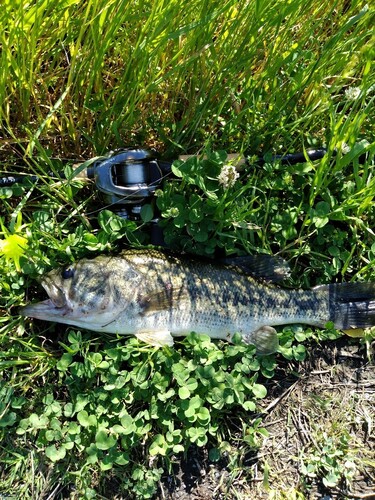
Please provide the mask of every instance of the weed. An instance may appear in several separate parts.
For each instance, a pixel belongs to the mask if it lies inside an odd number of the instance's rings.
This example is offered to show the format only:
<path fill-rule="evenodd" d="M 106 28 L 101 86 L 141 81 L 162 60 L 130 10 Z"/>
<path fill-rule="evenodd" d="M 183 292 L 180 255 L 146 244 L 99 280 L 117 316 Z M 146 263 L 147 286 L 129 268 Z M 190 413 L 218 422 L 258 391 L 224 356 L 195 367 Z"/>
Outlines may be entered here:
<path fill-rule="evenodd" d="M 263 371 L 269 377 L 275 364 L 273 357 L 256 358 L 254 348 L 243 345 L 238 338 L 233 345 L 219 345 L 212 343 L 209 337 L 192 333 L 180 343 L 181 349 L 156 349 L 142 346 L 136 338 L 126 342 L 108 341 L 99 353 L 87 349 L 88 337 L 73 331 L 68 334 L 68 344 L 62 344 L 65 352 L 55 360 L 56 380 L 50 377 L 42 390 L 29 388 L 25 396 L 15 395 L 12 390 L 3 388 L 2 428 L 15 428 L 19 448 L 25 440 L 34 442 L 40 461 L 44 456 L 56 465 L 57 470 L 67 472 L 66 481 L 71 480 L 80 471 L 79 481 L 75 479 L 75 484 L 83 488 L 93 466 L 97 466 L 102 473 L 112 469 L 115 476 L 124 476 L 127 480 L 122 484 L 125 492 L 130 486 L 147 498 L 153 494 L 162 471 L 160 464 L 169 464 L 175 455 L 187 451 L 192 442 L 201 447 L 210 443 L 212 457 L 220 458 L 221 450 L 225 449 L 225 434 L 223 426 L 226 416 L 235 412 L 238 416 L 257 409 L 257 400 L 266 397 L 266 388 L 256 380 Z M 257 436 L 264 434 L 259 421 L 244 431 L 244 441 L 251 449 L 258 446 Z M 76 456 L 75 462 L 70 464 L 70 456 Z M 146 475 L 145 462 L 149 464 Z"/>
<path fill-rule="evenodd" d="M 349 436 L 343 432 L 339 437 L 335 439 L 324 433 L 320 436 L 318 447 L 314 453 L 311 453 L 303 458 L 302 466 L 300 468 L 301 474 L 307 478 L 322 478 L 323 485 L 327 488 L 334 488 L 343 480 L 350 484 L 356 472 L 356 454 L 354 450 L 350 450 L 349 443 Z"/>

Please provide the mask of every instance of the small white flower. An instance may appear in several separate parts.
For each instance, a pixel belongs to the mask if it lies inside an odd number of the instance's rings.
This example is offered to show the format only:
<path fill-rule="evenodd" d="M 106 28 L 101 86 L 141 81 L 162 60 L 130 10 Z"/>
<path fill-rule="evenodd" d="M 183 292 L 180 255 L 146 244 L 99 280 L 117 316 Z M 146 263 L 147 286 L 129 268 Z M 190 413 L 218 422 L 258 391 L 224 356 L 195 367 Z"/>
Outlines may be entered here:
<path fill-rule="evenodd" d="M 361 94 L 361 89 L 358 87 L 350 87 L 346 89 L 345 90 L 345 95 L 346 99 L 351 100 L 356 100 Z"/>
<path fill-rule="evenodd" d="M 220 174 L 218 176 L 218 182 L 226 189 L 233 187 L 236 181 L 239 177 L 239 174 L 233 165 L 224 165 L 221 170 Z"/>
<path fill-rule="evenodd" d="M 343 154 L 346 154 L 350 152 L 351 150 L 350 146 L 347 143 L 343 142 L 342 142 L 341 146 L 341 150 Z"/>

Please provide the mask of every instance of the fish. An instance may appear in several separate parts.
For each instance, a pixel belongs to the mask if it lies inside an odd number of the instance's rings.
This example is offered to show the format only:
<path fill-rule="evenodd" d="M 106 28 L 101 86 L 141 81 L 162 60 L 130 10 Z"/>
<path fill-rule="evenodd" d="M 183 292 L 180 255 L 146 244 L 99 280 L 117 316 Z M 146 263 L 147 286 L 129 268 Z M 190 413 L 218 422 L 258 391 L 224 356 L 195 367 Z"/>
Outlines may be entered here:
<path fill-rule="evenodd" d="M 193 331 L 199 334 L 207 334 L 213 339 L 222 339 L 230 342 L 236 333 L 241 334 L 243 342 L 255 346 L 257 354 L 264 355 L 275 353 L 279 348 L 278 334 L 274 326 L 292 324 L 305 324 L 324 328 L 330 321 L 338 330 L 346 330 L 371 327 L 375 325 L 375 282 L 361 282 L 321 285 L 308 290 L 284 288 L 277 283 L 287 275 L 287 266 L 282 265 L 283 260 L 273 256 L 242 257 L 209 262 L 156 250 L 126 250 L 116 255 L 101 255 L 91 259 L 85 258 L 68 267 L 52 270 L 41 281 L 49 299 L 27 305 L 20 309 L 20 315 L 43 320 L 66 324 L 93 331 L 137 336 L 141 340 L 155 346 L 173 345 L 175 337 L 183 336 Z"/>

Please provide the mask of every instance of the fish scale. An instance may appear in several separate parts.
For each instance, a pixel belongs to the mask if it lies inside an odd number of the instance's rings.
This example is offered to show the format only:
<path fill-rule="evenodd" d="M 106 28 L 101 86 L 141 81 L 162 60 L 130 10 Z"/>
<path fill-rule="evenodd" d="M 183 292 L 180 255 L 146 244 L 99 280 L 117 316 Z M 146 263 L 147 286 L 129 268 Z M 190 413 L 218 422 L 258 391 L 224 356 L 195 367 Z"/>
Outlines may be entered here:
<path fill-rule="evenodd" d="M 187 335 L 190 331 L 229 341 L 236 332 L 241 333 L 244 342 L 255 345 L 259 354 L 268 354 L 278 349 L 278 336 L 273 326 L 286 324 L 301 323 L 322 327 L 331 320 L 338 329 L 365 328 L 375 325 L 375 283 L 357 283 L 325 285 L 311 290 L 289 290 L 260 279 L 263 273 L 269 279 L 273 277 L 272 264 L 274 269 L 280 268 L 280 259 L 274 262 L 269 256 L 259 257 L 247 268 L 247 257 L 241 257 L 237 267 L 235 259 L 225 263 L 203 262 L 152 250 L 124 251 L 116 256 L 102 256 L 92 259 L 84 259 L 64 270 L 53 270 L 43 279 L 42 284 L 49 296 L 48 300 L 21 308 L 21 314 L 43 320 L 59 322 L 95 331 L 119 334 L 133 334 L 153 345 L 173 345 L 173 336 Z"/>

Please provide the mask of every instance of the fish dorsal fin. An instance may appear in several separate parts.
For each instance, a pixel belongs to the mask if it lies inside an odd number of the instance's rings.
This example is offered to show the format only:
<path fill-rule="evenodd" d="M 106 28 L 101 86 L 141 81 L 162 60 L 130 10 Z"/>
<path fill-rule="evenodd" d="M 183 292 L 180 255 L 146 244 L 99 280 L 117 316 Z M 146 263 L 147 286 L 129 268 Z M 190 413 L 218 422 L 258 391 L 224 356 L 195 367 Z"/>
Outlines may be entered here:
<path fill-rule="evenodd" d="M 259 254 L 257 255 L 249 255 L 224 258 L 220 262 L 226 265 L 238 268 L 246 274 L 248 274 L 256 278 L 262 279 L 268 282 L 277 283 L 289 277 L 290 275 L 290 268 L 288 263 L 283 259 L 281 257 L 263 254 Z"/>
<path fill-rule="evenodd" d="M 163 288 L 149 292 L 139 298 L 138 302 L 144 315 L 151 314 L 159 311 L 163 311 L 178 307 L 181 307 L 182 303 L 186 301 L 188 297 L 186 290 L 182 287 L 173 287 L 172 283 L 167 283 Z"/>

